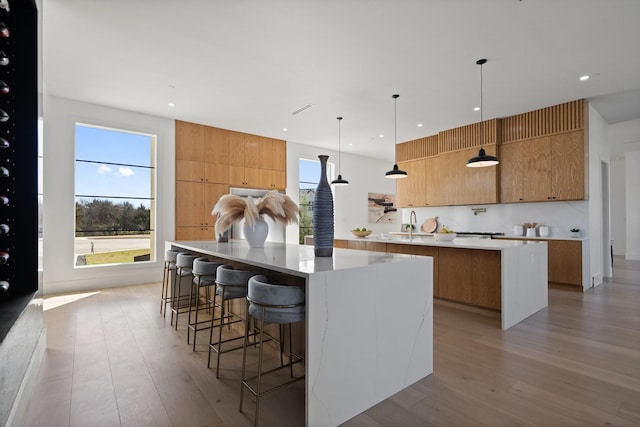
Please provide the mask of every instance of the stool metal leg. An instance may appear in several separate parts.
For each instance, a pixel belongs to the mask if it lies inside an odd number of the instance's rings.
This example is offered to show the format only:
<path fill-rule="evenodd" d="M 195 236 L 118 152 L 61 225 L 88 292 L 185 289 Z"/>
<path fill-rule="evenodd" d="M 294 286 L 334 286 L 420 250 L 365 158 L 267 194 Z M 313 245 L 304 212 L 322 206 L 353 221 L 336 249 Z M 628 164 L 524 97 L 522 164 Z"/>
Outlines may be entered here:
<path fill-rule="evenodd" d="M 213 343 L 212 345 L 214 326 L 215 328 L 215 316 L 216 302 L 217 294 L 214 290 L 214 295 L 213 299 L 212 310 L 211 324 L 210 333 L 209 343 L 208 356 L 208 361 L 207 368 L 210 368 L 211 356 L 212 349 Z"/>

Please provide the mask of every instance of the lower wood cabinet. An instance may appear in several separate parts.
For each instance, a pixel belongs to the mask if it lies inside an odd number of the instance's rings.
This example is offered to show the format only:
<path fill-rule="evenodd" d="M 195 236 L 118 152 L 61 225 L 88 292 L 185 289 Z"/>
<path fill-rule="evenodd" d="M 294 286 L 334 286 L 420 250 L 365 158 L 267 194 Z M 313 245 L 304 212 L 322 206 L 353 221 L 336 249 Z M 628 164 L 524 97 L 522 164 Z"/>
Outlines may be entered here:
<path fill-rule="evenodd" d="M 212 209 L 220 197 L 229 192 L 229 186 L 225 184 L 215 184 L 185 181 L 176 181 L 176 240 L 215 240 L 215 230 L 214 232 L 215 218 L 211 214 Z"/>
<path fill-rule="evenodd" d="M 495 310 L 501 310 L 501 251 L 437 247 L 432 246 L 374 242 L 363 240 L 334 240 L 334 247 L 394 253 L 400 253 L 433 257 L 433 287 L 434 297 L 472 305 Z"/>
<path fill-rule="evenodd" d="M 548 245 L 548 282 L 553 283 L 578 287 L 583 289 L 582 276 L 583 261 L 582 258 L 582 240 L 532 239 L 509 237 L 499 239 L 514 240 L 527 240 L 546 241 Z"/>
<path fill-rule="evenodd" d="M 470 249 L 444 248 L 440 247 L 439 252 L 439 297 L 445 299 L 497 310 L 501 310 L 501 252 L 494 251 Z"/>

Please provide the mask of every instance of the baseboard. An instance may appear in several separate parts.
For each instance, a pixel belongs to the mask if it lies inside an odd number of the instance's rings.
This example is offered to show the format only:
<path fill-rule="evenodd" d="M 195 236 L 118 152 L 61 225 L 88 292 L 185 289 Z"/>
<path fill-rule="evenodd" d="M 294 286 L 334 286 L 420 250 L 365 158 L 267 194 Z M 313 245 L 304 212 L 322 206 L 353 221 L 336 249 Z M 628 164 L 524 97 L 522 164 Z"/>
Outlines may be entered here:
<path fill-rule="evenodd" d="M 5 427 L 17 427 L 24 426 L 26 421 L 27 410 L 34 390 L 46 347 L 46 330 L 43 329 L 37 342 L 26 370 L 25 374 L 21 383 L 15 400 L 8 417 Z"/>
<path fill-rule="evenodd" d="M 640 253 L 631 253 L 627 252 L 625 256 L 625 259 L 628 260 L 640 260 Z"/>

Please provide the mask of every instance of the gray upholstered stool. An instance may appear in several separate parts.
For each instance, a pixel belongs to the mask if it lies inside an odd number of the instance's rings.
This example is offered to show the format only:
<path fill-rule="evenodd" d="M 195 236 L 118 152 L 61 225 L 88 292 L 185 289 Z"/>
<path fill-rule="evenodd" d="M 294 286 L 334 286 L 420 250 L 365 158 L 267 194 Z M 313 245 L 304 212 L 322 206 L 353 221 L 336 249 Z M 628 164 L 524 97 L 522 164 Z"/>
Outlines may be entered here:
<path fill-rule="evenodd" d="M 189 311 L 187 331 L 187 342 L 190 343 L 190 333 L 193 329 L 193 350 L 195 351 L 197 332 L 201 330 L 209 329 L 211 326 L 200 326 L 203 324 L 210 325 L 209 319 L 205 320 L 198 320 L 198 313 L 201 308 L 199 304 L 200 298 L 200 293 L 201 289 L 205 289 L 206 309 L 211 309 L 211 300 L 209 294 L 210 287 L 215 285 L 216 273 L 218 267 L 223 265 L 221 262 L 213 261 L 206 257 L 199 257 L 193 261 L 193 283 L 191 287 L 191 291 L 189 301 Z M 192 312 L 194 319 L 192 322 Z"/>
<path fill-rule="evenodd" d="M 292 347 L 291 324 L 305 320 L 305 291 L 297 286 L 269 284 L 265 276 L 254 276 L 249 281 L 247 300 L 248 305 L 245 326 L 240 404 L 240 412 L 242 412 L 244 389 L 246 388 L 255 396 L 256 400 L 254 419 L 254 425 L 258 426 L 259 408 L 260 397 L 289 385 L 304 378 L 304 375 L 294 378 L 293 371 L 293 365 L 303 360 L 300 356 L 293 354 Z M 280 339 L 281 363 L 279 367 L 263 372 L 262 367 L 264 335 L 264 324 L 280 324 Z M 246 377 L 246 358 L 248 342 L 248 329 L 250 316 L 259 321 L 259 350 L 257 374 L 250 377 Z M 285 382 L 264 390 L 261 389 L 262 376 L 276 371 L 283 368 L 289 368 L 291 379 Z M 289 360 L 288 364 L 283 364 L 282 359 L 283 344 L 282 331 L 285 325 L 289 325 Z M 255 388 L 248 382 L 257 379 Z"/>
<path fill-rule="evenodd" d="M 174 249 L 168 249 L 165 254 L 165 258 L 163 276 L 162 287 L 161 291 L 160 312 L 163 316 L 166 316 L 166 307 L 171 301 L 170 283 L 171 271 L 174 271 L 176 268 L 176 261 L 179 251 Z"/>
<path fill-rule="evenodd" d="M 188 311 L 190 304 L 188 300 L 189 296 L 182 294 L 182 278 L 188 276 L 190 286 L 192 282 L 192 275 L 193 263 L 197 256 L 187 252 L 181 252 L 177 254 L 176 263 L 176 267 L 172 292 L 171 313 L 171 324 L 173 324 L 174 316 L 175 313 L 175 328 L 177 331 L 178 325 L 178 318 L 180 314 Z"/>
<path fill-rule="evenodd" d="M 216 291 L 214 297 L 214 307 L 220 307 L 220 318 L 211 317 L 211 329 L 208 362 L 210 368 L 211 356 L 212 351 L 217 352 L 216 378 L 219 378 L 220 362 L 221 353 L 225 353 L 243 348 L 242 344 L 229 348 L 223 349 L 222 345 L 226 343 L 242 339 L 242 335 L 232 338 L 222 339 L 222 332 L 223 326 L 243 321 L 238 315 L 234 315 L 228 310 L 225 314 L 225 303 L 233 299 L 244 298 L 247 296 L 249 279 L 256 274 L 252 271 L 238 270 L 229 265 L 223 265 L 217 268 L 216 281 Z M 214 327 L 218 327 L 217 339 L 214 341 Z M 216 306 L 216 299 L 219 295 L 221 299 L 220 304 Z"/>

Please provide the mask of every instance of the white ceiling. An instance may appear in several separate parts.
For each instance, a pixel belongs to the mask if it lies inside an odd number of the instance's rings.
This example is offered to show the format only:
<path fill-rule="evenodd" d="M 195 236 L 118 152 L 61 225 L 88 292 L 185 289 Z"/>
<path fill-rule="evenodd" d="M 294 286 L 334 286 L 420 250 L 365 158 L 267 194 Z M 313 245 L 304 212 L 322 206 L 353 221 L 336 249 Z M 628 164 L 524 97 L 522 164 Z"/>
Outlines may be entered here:
<path fill-rule="evenodd" d="M 481 113 L 472 111 L 480 103 L 480 69 L 475 60 L 487 57 L 484 67 L 484 119 L 512 115 L 581 98 L 593 99 L 596 110 L 610 123 L 640 118 L 640 0 L 258 0 L 43 0 L 44 89 L 47 94 L 272 137 L 336 150 L 338 146 L 337 116 L 342 116 L 342 150 L 380 158 L 392 158 L 394 135 L 394 92 L 401 95 L 397 102 L 397 142 L 402 142 L 478 121 Z M 308 104 L 313 106 L 296 116 L 291 113 Z M 577 79 L 586 73 L 592 77 L 584 83 Z"/>

